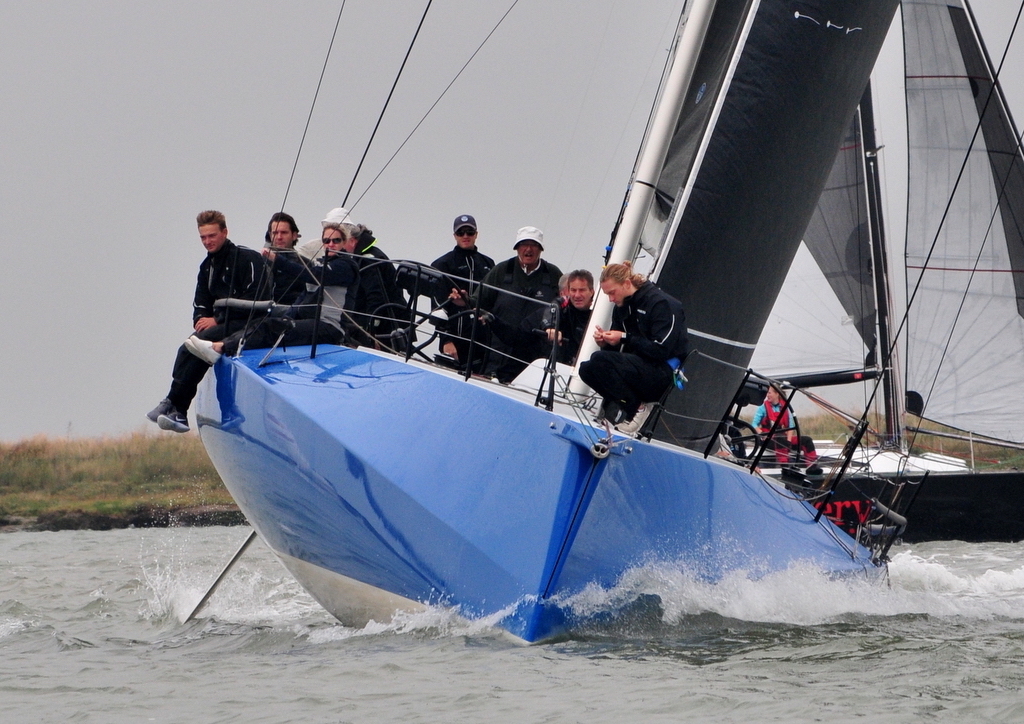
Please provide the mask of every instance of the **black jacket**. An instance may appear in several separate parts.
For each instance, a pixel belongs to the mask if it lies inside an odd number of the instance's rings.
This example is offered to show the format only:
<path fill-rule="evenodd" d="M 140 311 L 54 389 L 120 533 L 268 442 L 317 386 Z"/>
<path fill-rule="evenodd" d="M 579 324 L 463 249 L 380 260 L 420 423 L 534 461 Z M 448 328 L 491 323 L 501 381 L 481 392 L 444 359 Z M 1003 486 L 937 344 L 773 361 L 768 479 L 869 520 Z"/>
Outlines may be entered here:
<path fill-rule="evenodd" d="M 278 304 L 287 306 L 297 303 L 306 293 L 305 283 L 302 279 L 304 268 L 298 258 L 298 254 L 293 250 L 275 250 L 275 262 L 270 266 L 273 276 L 274 286 L 273 299 Z"/>
<path fill-rule="evenodd" d="M 480 308 L 492 313 L 496 319 L 490 324 L 498 341 L 495 346 L 500 352 L 509 352 L 522 360 L 538 354 L 538 339 L 532 332 L 535 320 L 539 320 L 547 304 L 558 297 L 558 282 L 562 274 L 559 268 L 542 259 L 533 273 L 528 275 L 523 271 L 517 256 L 496 265 L 487 275 L 484 281 L 488 286 L 479 288 L 478 296 Z M 520 296 L 505 294 L 501 290 L 506 290 Z"/>
<path fill-rule="evenodd" d="M 468 283 L 460 280 L 468 279 L 472 282 L 480 282 L 495 265 L 493 259 L 481 253 L 476 247 L 466 250 L 456 245 L 454 249 L 434 261 L 431 265 L 435 269 L 456 278 L 452 280 L 456 287 L 464 289 L 471 295 L 475 294 L 477 285 Z M 439 303 L 448 297 L 451 289 L 436 289 Z"/>
<path fill-rule="evenodd" d="M 432 267 L 452 277 L 450 287 L 447 280 L 434 291 L 435 300 L 445 311 L 450 318 L 471 307 L 459 307 L 448 298 L 452 288 L 465 289 L 470 296 L 475 295 L 479 285 L 472 282 L 480 282 L 494 266 L 494 260 L 479 252 L 474 245 L 473 249 L 466 250 L 456 245 L 454 249 L 433 262 Z M 462 340 L 470 336 L 472 321 L 469 314 L 463 314 L 455 319 L 444 329 L 451 334 L 441 334 L 439 343 L 442 348 L 448 341 L 457 341 L 451 335 Z"/>
<path fill-rule="evenodd" d="M 559 303 L 558 330 L 562 336 L 562 340 L 558 353 L 558 361 L 569 365 L 574 362 L 586 333 L 591 314 L 591 309 L 577 309 L 566 299 L 562 299 Z M 544 310 L 540 327 L 546 329 L 554 326 L 550 306 Z"/>
<path fill-rule="evenodd" d="M 229 240 L 214 254 L 208 254 L 199 267 L 193 305 L 193 324 L 202 317 L 214 317 L 219 324 L 226 320 L 228 310 L 222 308 L 214 309 L 213 303 L 220 299 L 231 298 L 253 300 L 271 300 L 272 284 L 263 259 L 259 252 L 237 245 Z"/>
<path fill-rule="evenodd" d="M 611 329 L 626 332 L 626 337 L 620 345 L 622 351 L 634 354 L 650 362 L 665 362 L 675 357 L 683 360 L 689 350 L 683 305 L 651 282 L 645 282 L 622 305 L 614 308 Z"/>
<path fill-rule="evenodd" d="M 370 245 L 357 250 L 355 261 L 359 269 L 359 282 L 350 290 L 344 307 L 351 312 L 357 324 L 369 334 L 357 333 L 354 338 L 361 344 L 373 344 L 376 337 L 388 334 L 399 326 L 407 326 L 409 318 L 406 297 L 397 283 L 395 267 L 384 252 L 375 246 L 375 239 L 371 238 Z M 384 308 L 388 304 L 399 305 Z"/>

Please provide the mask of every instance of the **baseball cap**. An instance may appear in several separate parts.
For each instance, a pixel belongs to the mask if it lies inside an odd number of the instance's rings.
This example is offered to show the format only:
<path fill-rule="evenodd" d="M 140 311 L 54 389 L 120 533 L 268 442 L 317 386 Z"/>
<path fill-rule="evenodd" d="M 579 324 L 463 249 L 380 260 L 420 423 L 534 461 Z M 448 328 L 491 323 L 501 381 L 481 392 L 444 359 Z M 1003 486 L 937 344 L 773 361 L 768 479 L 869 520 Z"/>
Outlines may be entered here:
<path fill-rule="evenodd" d="M 461 215 L 456 217 L 453 223 L 453 232 L 458 230 L 463 227 L 469 227 L 476 231 L 477 229 L 477 225 L 475 219 L 472 215 Z"/>

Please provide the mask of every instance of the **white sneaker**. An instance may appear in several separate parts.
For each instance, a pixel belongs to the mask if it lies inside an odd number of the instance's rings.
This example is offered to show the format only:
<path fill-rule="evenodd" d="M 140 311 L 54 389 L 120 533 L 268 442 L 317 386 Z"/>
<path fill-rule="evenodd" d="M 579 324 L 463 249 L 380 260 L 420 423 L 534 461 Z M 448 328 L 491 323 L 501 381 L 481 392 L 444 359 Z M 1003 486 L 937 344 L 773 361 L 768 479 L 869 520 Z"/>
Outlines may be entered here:
<path fill-rule="evenodd" d="M 201 359 L 211 365 L 215 365 L 222 355 L 213 348 L 213 342 L 199 338 L 194 335 L 188 338 L 184 344 L 187 350 L 195 356 Z"/>
<path fill-rule="evenodd" d="M 633 435 L 639 431 L 649 416 L 652 409 L 651 404 L 645 403 L 640 405 L 637 412 L 632 419 L 622 422 L 615 426 L 617 430 L 623 433 Z"/>

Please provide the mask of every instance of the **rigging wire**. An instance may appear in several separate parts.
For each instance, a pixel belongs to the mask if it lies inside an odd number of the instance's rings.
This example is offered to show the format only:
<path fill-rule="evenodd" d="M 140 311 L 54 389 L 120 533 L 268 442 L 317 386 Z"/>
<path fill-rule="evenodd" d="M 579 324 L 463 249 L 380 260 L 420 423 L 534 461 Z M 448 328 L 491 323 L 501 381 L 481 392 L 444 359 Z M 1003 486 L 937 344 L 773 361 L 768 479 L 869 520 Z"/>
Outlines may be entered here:
<path fill-rule="evenodd" d="M 397 74 L 364 150 L 342 202 L 343 207 L 348 207 L 348 200 L 375 137 L 390 103 L 425 20 L 433 0 L 428 0 L 427 4 Z"/>
<path fill-rule="evenodd" d="M 301 138 L 281 206 L 281 211 L 284 210 L 297 167 L 304 143 L 311 121 L 313 113 L 323 81 L 329 60 L 340 24 L 341 19 L 347 0 L 342 0 L 342 2 L 323 65 Z"/>
<path fill-rule="evenodd" d="M 550 193 L 548 207 L 541 217 L 542 221 L 550 218 L 555 207 L 556 202 L 569 161 L 570 152 L 578 134 L 586 103 L 593 87 L 598 65 L 596 58 L 604 52 L 605 45 L 609 37 L 613 18 L 613 6 L 609 4 L 604 29 L 599 42 L 594 45 L 594 59 L 589 63 L 590 69 L 580 100 L 571 132 L 568 141 L 562 144 L 562 154 L 561 161 L 554 187 Z M 582 228 L 578 233 L 574 251 L 578 248 L 584 233 Z M 591 218 L 589 214 L 583 218 Z M 650 114 L 653 115 L 653 106 Z M 597 201 L 596 196 L 593 203 Z"/>
<path fill-rule="evenodd" d="M 513 2 L 477 47 L 464 64 L 428 109 L 391 156 L 384 164 L 359 196 L 349 208 L 355 208 L 397 156 L 470 64 L 515 7 L 519 0 L 513 0 Z"/>
<path fill-rule="evenodd" d="M 658 104 L 657 99 L 661 98 L 666 84 L 674 50 L 678 44 L 683 15 L 688 14 L 689 8 L 684 4 L 680 17 L 675 20 L 672 32 L 672 39 L 669 43 L 660 78 L 654 96 L 656 102 L 651 104 L 641 138 L 646 139 L 650 134 Z M 640 159 L 643 153 L 645 144 L 642 142 L 637 148 L 632 165 L 632 171 L 624 192 L 617 215 L 609 236 L 609 244 L 616 237 L 628 204 L 630 194 L 635 182 Z M 641 95 L 639 86 L 630 108 L 630 116 L 634 114 Z M 601 189 L 606 181 L 613 162 L 611 153 L 602 178 Z M 616 152 L 621 147 L 627 128 L 624 126 L 614 147 Z M 591 218 L 598 202 L 596 194 L 586 214 L 586 218 Z M 644 78 L 650 75 L 651 70 L 658 56 L 653 55 Z M 578 242 L 573 252 L 579 248 Z M 641 251 L 646 251 L 641 244 Z"/>
<path fill-rule="evenodd" d="M 923 398 L 925 407 L 932 395 L 938 382 L 940 368 L 948 353 L 957 324 L 964 309 L 969 292 L 987 244 L 992 238 L 991 232 L 997 216 L 1000 212 L 1000 204 L 1005 195 L 1007 185 L 1012 175 L 1014 165 L 1012 162 L 998 192 L 996 203 L 993 208 L 985 235 L 979 247 L 978 252 L 950 327 L 926 396 Z M 982 121 L 994 96 L 1000 97 L 998 79 L 1019 21 L 1024 10 L 1024 2 L 1022 2 L 1008 40 L 998 69 L 995 74 L 984 109 L 979 118 L 974 137 L 968 149 L 968 157 L 974 146 L 974 142 L 981 127 Z M 1023 135 L 1015 135 L 1015 141 L 1019 158 Z M 922 269 L 921 275 L 922 279 L 925 269 Z M 951 194 L 949 204 L 953 203 Z M 965 157 L 964 166 L 968 163 Z M 956 186 L 953 191 L 955 195 Z"/>

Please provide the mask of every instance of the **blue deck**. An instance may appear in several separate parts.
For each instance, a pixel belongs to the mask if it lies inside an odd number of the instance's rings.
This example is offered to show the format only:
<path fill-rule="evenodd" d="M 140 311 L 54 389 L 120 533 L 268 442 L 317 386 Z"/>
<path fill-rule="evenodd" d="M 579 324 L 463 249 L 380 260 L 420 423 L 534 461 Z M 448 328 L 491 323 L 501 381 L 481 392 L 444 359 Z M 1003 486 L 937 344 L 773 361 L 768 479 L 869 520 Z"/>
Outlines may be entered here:
<path fill-rule="evenodd" d="M 202 437 L 214 463 L 239 506 L 274 551 L 417 602 L 455 605 L 469 618 L 513 609 L 500 624 L 528 642 L 549 637 L 573 624 L 571 613 L 557 602 L 593 583 L 610 588 L 631 567 L 654 561 L 673 561 L 712 581 L 737 568 L 757 575 L 807 560 L 834 574 L 873 569 L 867 552 L 826 521 L 813 523 L 814 512 L 806 503 L 785 497 L 771 484 L 736 467 L 678 449 L 625 440 L 602 462 L 589 453 L 593 430 L 515 398 L 495 386 L 475 384 L 391 358 L 345 348 L 323 347 L 314 361 L 303 347 L 273 353 L 277 363 L 257 369 L 263 350 L 219 361 L 196 402 Z"/>

